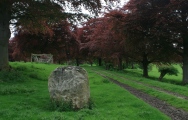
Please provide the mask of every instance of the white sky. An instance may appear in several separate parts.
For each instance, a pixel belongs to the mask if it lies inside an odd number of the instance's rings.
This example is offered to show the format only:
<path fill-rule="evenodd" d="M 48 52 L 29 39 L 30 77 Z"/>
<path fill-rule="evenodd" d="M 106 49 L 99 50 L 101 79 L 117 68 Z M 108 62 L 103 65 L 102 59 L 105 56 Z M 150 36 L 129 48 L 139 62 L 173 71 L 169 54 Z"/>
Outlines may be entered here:
<path fill-rule="evenodd" d="M 129 0 L 120 0 L 120 4 L 119 2 L 116 6 L 115 4 L 115 7 L 111 8 L 114 9 L 118 7 L 121 7 L 126 4 Z M 107 7 L 108 6 L 108 2 L 107 4 L 103 1 L 105 0 L 102 0 L 102 5 Z M 83 13 L 90 14 L 89 11 L 88 11 L 84 9 L 83 8 Z M 107 10 L 103 9 L 102 8 L 101 12 L 107 12 Z"/>

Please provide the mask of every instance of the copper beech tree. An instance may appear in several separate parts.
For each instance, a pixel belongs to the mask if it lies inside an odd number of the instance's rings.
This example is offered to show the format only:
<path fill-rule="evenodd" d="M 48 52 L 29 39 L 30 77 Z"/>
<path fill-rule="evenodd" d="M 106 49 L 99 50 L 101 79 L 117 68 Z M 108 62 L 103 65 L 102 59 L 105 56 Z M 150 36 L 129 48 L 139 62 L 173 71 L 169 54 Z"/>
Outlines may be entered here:
<path fill-rule="evenodd" d="M 188 14 L 187 6 L 188 8 L 188 1 L 184 0 L 179 1 L 171 0 L 139 0 L 141 1 L 134 0 L 130 0 L 128 4 L 124 6 L 124 11 L 126 11 L 127 15 L 125 19 L 125 25 L 127 37 L 130 37 L 126 40 L 136 41 L 138 45 L 140 41 L 147 40 L 145 47 L 151 47 L 153 48 L 148 50 L 151 51 L 155 51 L 154 53 L 158 60 L 156 61 L 161 62 L 173 62 L 179 60 L 179 57 L 181 57 L 183 65 L 183 78 L 182 82 L 187 85 L 188 81 L 188 41 L 188 19 L 187 21 Z M 143 36 L 142 38 L 138 38 L 133 36 Z M 150 62 L 153 59 L 148 57 L 147 57 Z"/>
<path fill-rule="evenodd" d="M 171 57 L 174 55 L 172 51 L 174 50 L 173 45 L 174 44 L 167 43 L 168 39 L 166 36 L 158 36 L 155 34 L 157 30 L 161 29 L 156 26 L 158 19 L 157 15 L 161 13 L 162 8 L 163 8 L 169 4 L 168 0 L 162 0 L 164 1 L 156 0 L 141 0 L 139 1 L 135 0 L 131 0 L 122 8 L 122 12 L 125 12 L 125 17 L 123 17 L 123 23 L 122 23 L 124 34 L 126 38 L 126 44 L 127 54 L 134 59 L 134 60 L 142 63 L 143 71 L 143 75 L 144 77 L 148 77 L 148 65 L 153 62 L 171 62 Z"/>
<path fill-rule="evenodd" d="M 10 57 L 14 60 L 20 61 L 18 60 L 30 61 L 31 53 L 43 54 L 44 53 L 53 54 L 54 58 L 54 61 L 57 63 L 61 63 L 62 61 L 69 60 L 75 58 L 76 54 L 75 54 L 78 48 L 78 44 L 75 38 L 75 36 L 71 30 L 71 28 L 70 24 L 66 21 L 62 21 L 61 23 L 57 23 L 51 27 L 53 34 L 54 35 L 49 35 L 48 33 L 44 34 L 31 34 L 26 31 L 20 29 L 15 37 L 11 40 L 9 44 L 13 50 L 12 53 L 8 52 L 12 55 Z"/>
<path fill-rule="evenodd" d="M 159 18 L 158 19 L 158 14 L 160 14 L 162 9 L 160 8 L 165 8 L 169 3 L 166 1 L 160 2 L 162 1 L 144 0 L 137 1 L 135 0 L 130 0 L 123 8 L 118 11 L 114 12 L 109 12 L 108 15 L 110 17 L 116 18 L 119 22 L 114 23 L 112 31 L 115 31 L 117 35 L 117 33 L 121 34 L 121 36 L 124 36 L 124 43 L 125 52 L 124 56 L 125 56 L 132 59 L 132 61 L 139 62 L 142 64 L 143 70 L 143 75 L 144 77 L 148 77 L 148 65 L 153 62 L 158 63 L 169 63 L 173 61 L 174 61 L 174 56 L 178 55 L 175 53 L 176 49 L 173 45 L 173 43 L 169 42 L 169 38 L 167 36 L 163 35 L 156 35 L 157 31 L 161 29 L 157 27 Z"/>
<path fill-rule="evenodd" d="M 81 10 L 83 6 L 84 7 L 90 11 L 96 13 L 99 11 L 102 5 L 100 0 L 91 0 L 93 1 L 84 0 L 80 1 L 76 0 L 0 0 L 0 53 L 1 57 L 0 62 L 0 70 L 5 69 L 9 67 L 8 62 L 8 41 L 10 37 L 10 32 L 9 25 L 12 24 L 16 25 L 19 28 L 27 30 L 30 33 L 50 33 L 52 34 L 50 29 L 49 29 L 51 24 L 60 20 L 70 18 L 74 18 L 76 15 L 78 19 L 80 15 L 79 10 Z M 66 9 L 67 5 L 71 5 L 68 7 L 76 11 L 78 11 L 74 13 L 69 13 L 65 12 L 65 7 Z M 104 0 L 107 1 L 115 1 L 113 0 Z"/>
<path fill-rule="evenodd" d="M 162 34 L 170 38 L 170 42 L 174 44 L 176 49 L 177 49 L 176 53 L 180 56 L 181 56 L 183 65 L 183 84 L 188 84 L 188 18 L 187 20 L 188 14 L 188 1 L 186 0 L 177 0 L 179 1 L 170 0 L 169 4 L 164 8 L 160 15 L 158 15 L 160 18 L 157 25 L 161 28 L 161 31 L 156 32 L 159 34 Z"/>
<path fill-rule="evenodd" d="M 181 47 L 174 47 L 174 40 L 180 40 L 180 36 L 178 32 L 173 32 L 173 35 L 167 34 L 167 32 L 172 33 L 172 30 L 170 30 L 170 26 L 165 24 L 161 25 L 161 23 L 165 21 L 161 20 L 161 16 L 166 16 L 164 15 L 168 14 L 163 11 L 168 11 L 172 3 L 168 0 L 139 0 L 141 1 L 134 0 L 130 0 L 123 8 L 118 10 L 110 11 L 103 18 L 90 20 L 86 24 L 83 28 L 84 36 L 82 39 L 88 40 L 84 43 L 82 48 L 86 48 L 84 49 L 91 54 L 96 53 L 93 55 L 100 55 L 103 59 L 107 58 L 108 61 L 112 61 L 115 55 L 120 57 L 118 58 L 130 59 L 133 61 L 142 63 L 143 69 L 143 76 L 148 78 L 148 65 L 153 62 L 158 63 L 166 63 L 177 62 L 177 60 L 180 60 L 180 56 L 176 53 L 181 52 Z M 166 22 L 166 24 L 170 23 L 170 21 Z"/>
<path fill-rule="evenodd" d="M 187 16 L 188 10 L 186 9 L 188 2 L 184 0 L 183 1 L 157 0 L 139 0 L 141 1 L 134 0 L 130 0 L 119 12 L 118 14 L 110 15 L 113 17 L 119 19 L 120 23 L 114 24 L 114 28 L 118 28 L 120 34 L 124 34 L 125 40 L 125 47 L 126 55 L 142 63 L 143 67 L 143 76 L 148 78 L 148 71 L 147 66 L 152 62 L 159 63 L 163 63 L 182 62 L 179 60 L 183 59 L 183 83 L 188 84 L 188 75 L 187 71 L 188 67 L 187 58 L 188 54 L 187 53 L 188 43 L 186 42 L 188 37 L 187 36 Z"/>
<path fill-rule="evenodd" d="M 92 19 L 83 24 L 83 27 L 78 29 L 77 34 L 77 39 L 79 43 L 80 46 L 79 46 L 81 54 L 84 58 L 87 58 L 91 63 L 94 58 L 98 58 L 99 60 L 99 66 L 101 66 L 101 60 L 102 54 L 101 50 L 100 45 L 95 38 L 96 38 L 96 36 L 94 37 L 93 35 L 96 30 L 97 27 L 103 20 L 99 18 L 95 19 Z"/>
<path fill-rule="evenodd" d="M 111 30 L 112 28 L 111 24 L 112 25 L 114 21 L 115 20 L 110 20 L 112 19 L 106 16 L 104 17 L 92 19 L 88 21 L 84 24 L 82 28 L 79 29 L 78 36 L 78 40 L 80 43 L 80 49 L 82 54 L 91 58 L 91 57 L 99 60 L 99 65 L 101 65 L 101 60 L 104 60 L 105 63 L 111 63 L 115 65 L 118 65 L 118 69 L 122 69 L 122 61 L 123 57 L 122 55 L 124 51 L 123 44 L 123 38 L 121 38 L 121 35 L 117 34 Z M 110 66 L 106 66 L 108 70 L 108 68 Z"/>
<path fill-rule="evenodd" d="M 187 9 L 188 5 L 188 1 L 184 0 L 179 1 L 171 0 L 130 0 L 122 9 L 111 11 L 104 16 L 104 17 L 97 20 L 89 21 L 82 29 L 88 28 L 92 32 L 87 32 L 90 34 L 85 34 L 83 39 L 89 40 L 85 43 L 83 48 L 87 48 L 87 52 L 101 54 L 103 58 L 111 57 L 107 59 L 112 61 L 112 57 L 116 53 L 120 54 L 124 58 L 128 58 L 134 61 L 142 63 L 143 69 L 143 76 L 148 78 L 148 65 L 153 62 L 159 64 L 164 63 L 183 62 L 183 83 L 186 84 L 188 83 L 188 34 L 188 21 L 187 19 L 188 15 L 188 11 Z M 98 24 L 93 25 L 93 21 L 97 21 Z M 116 45 L 114 41 L 121 44 Z M 89 31 L 87 30 L 83 30 L 84 32 Z"/>

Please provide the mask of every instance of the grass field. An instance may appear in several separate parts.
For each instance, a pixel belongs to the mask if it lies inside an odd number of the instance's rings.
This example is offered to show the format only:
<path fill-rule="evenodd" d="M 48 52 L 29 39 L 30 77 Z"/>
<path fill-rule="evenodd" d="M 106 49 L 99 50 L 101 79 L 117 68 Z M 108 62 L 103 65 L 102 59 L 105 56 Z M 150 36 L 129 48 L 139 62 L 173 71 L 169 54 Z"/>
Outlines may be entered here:
<path fill-rule="evenodd" d="M 171 96 L 160 93 L 156 91 L 138 84 L 134 84 L 134 80 L 147 84 L 163 88 L 185 95 L 187 95 L 188 91 L 188 86 L 180 86 L 154 80 L 142 78 L 139 70 L 135 71 L 127 70 L 122 72 L 110 71 L 106 71 L 102 68 L 96 67 L 82 66 L 87 70 L 89 77 L 91 96 L 93 103 L 93 109 L 83 109 L 79 111 L 60 111 L 52 106 L 49 96 L 48 89 L 48 76 L 54 69 L 61 65 L 47 64 L 26 63 L 20 62 L 13 62 L 9 64 L 12 66 L 13 70 L 9 72 L 4 71 L 0 72 L 0 120 L 136 120 L 169 120 L 170 118 L 165 115 L 158 110 L 152 107 L 128 92 L 122 88 L 110 82 L 106 79 L 93 72 L 93 70 L 98 71 L 102 73 L 107 74 L 115 79 L 117 79 L 143 91 L 166 101 L 175 106 L 188 110 L 188 109 L 185 105 L 187 101 L 176 99 Z M 152 77 L 156 77 L 158 73 L 154 69 L 150 73 Z M 126 78 L 131 80 L 126 81 L 119 76 L 125 76 Z M 170 77 L 166 76 L 165 81 L 170 81 Z M 177 77 L 177 81 L 179 80 Z"/>

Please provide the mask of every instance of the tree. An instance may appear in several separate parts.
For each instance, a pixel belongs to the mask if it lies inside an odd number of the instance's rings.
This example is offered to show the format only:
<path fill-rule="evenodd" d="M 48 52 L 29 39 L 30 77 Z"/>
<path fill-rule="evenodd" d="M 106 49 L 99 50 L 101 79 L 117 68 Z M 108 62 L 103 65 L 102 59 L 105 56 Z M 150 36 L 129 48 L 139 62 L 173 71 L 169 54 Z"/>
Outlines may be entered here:
<path fill-rule="evenodd" d="M 166 74 L 171 75 L 176 75 L 177 77 L 178 72 L 177 68 L 176 68 L 171 65 L 160 65 L 158 70 L 160 73 L 159 80 L 161 81 Z"/>
<path fill-rule="evenodd" d="M 101 65 L 101 60 L 102 54 L 100 44 L 97 40 L 95 35 L 95 37 L 94 38 L 94 34 L 99 23 L 100 25 L 103 20 L 102 18 L 97 18 L 95 19 L 91 19 L 88 21 L 84 23 L 82 28 L 78 29 L 77 34 L 77 40 L 79 41 L 80 47 L 80 51 L 82 55 L 82 57 L 83 55 L 85 59 L 86 58 L 90 61 L 92 61 L 92 59 L 97 58 L 98 58 L 99 62 L 99 65 Z"/>
<path fill-rule="evenodd" d="M 170 1 L 170 3 L 165 7 L 163 12 L 159 15 L 157 16 L 161 18 L 158 22 L 158 26 L 161 28 L 161 32 L 164 32 L 166 36 L 167 36 L 172 39 L 171 40 L 170 42 L 174 44 L 177 50 L 176 53 L 177 53 L 182 57 L 183 69 L 183 76 L 182 83 L 184 84 L 188 84 L 188 19 L 187 21 L 188 13 L 188 8 L 187 10 L 188 5 L 188 1 L 186 0 L 180 0 L 176 1 Z"/>
<path fill-rule="evenodd" d="M 78 46 L 78 45 L 74 36 L 71 30 L 70 25 L 67 21 L 63 21 L 61 22 L 56 24 L 52 26 L 51 30 L 53 33 L 53 35 L 45 34 L 31 34 L 25 31 L 20 29 L 16 35 L 11 41 L 10 45 L 11 45 L 13 50 L 15 50 L 12 53 L 12 58 L 13 56 L 14 60 L 19 60 L 30 61 L 31 53 L 35 53 L 42 54 L 44 53 L 53 54 L 54 58 L 54 61 L 60 63 L 64 60 L 65 61 L 66 60 L 73 59 L 75 56 L 75 52 Z"/>
<path fill-rule="evenodd" d="M 99 0 L 90 1 L 84 0 L 85 1 L 69 0 L 37 0 L 0 0 L 0 52 L 1 56 L 0 63 L 0 70 L 8 68 L 8 41 L 10 37 L 10 31 L 9 27 L 10 23 L 8 22 L 12 22 L 19 28 L 24 28 L 30 32 L 30 33 L 34 33 L 43 32 L 43 33 L 50 32 L 48 28 L 49 28 L 50 24 L 61 19 L 72 18 L 76 15 L 78 16 L 81 14 L 70 14 L 65 12 L 64 9 L 67 4 L 65 3 L 70 3 L 71 7 L 75 9 L 76 10 L 80 10 L 82 5 L 83 6 L 89 10 L 97 13 L 98 12 L 100 7 L 101 7 L 101 1 Z M 42 23 L 46 22 L 48 26 L 46 26 Z M 110 1 L 114 1 L 112 0 L 107 0 Z M 19 23 L 17 22 L 19 19 Z"/>
<path fill-rule="evenodd" d="M 123 39 L 121 34 L 114 30 L 115 31 L 111 30 L 114 29 L 113 26 L 113 25 L 116 21 L 116 23 L 120 22 L 116 18 L 109 16 L 111 15 L 105 15 L 104 17 L 92 19 L 86 22 L 82 28 L 80 30 L 79 37 L 78 37 L 81 44 L 81 49 L 82 53 L 86 54 L 95 58 L 98 58 L 99 62 L 99 66 L 102 58 L 104 60 L 107 66 L 107 70 L 109 68 L 109 64 L 110 65 L 118 66 L 118 70 L 122 70 L 122 62 L 124 51 L 124 39 Z M 118 30 L 118 29 L 119 28 L 115 29 Z"/>
<path fill-rule="evenodd" d="M 168 0 L 162 0 L 164 1 L 158 0 L 139 0 L 141 1 L 134 0 L 130 0 L 127 5 L 126 5 L 118 12 L 121 12 L 125 14 L 125 15 L 121 17 L 122 26 L 121 30 L 125 37 L 125 42 L 126 54 L 133 59 L 138 62 L 141 62 L 143 66 L 143 75 L 144 77 L 148 77 L 148 65 L 152 62 L 170 62 L 170 58 L 175 54 L 172 52 L 175 49 L 172 44 L 167 43 L 168 39 L 166 36 L 156 36 L 155 32 L 159 30 L 156 26 L 158 19 L 156 16 L 161 13 L 161 8 L 169 4 Z M 116 17 L 120 17 L 118 16 L 113 16 Z"/>

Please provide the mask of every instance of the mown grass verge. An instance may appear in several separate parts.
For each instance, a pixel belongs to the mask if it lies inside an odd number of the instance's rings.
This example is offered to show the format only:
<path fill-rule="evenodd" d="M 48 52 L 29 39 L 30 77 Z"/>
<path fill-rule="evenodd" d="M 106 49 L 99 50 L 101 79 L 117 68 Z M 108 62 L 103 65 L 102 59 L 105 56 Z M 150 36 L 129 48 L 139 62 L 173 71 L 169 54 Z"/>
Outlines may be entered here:
<path fill-rule="evenodd" d="M 3 77 L 3 74 L 0 74 L 0 79 L 2 79 L 0 83 L 0 120 L 21 120 L 25 119 L 32 120 L 116 120 L 120 119 L 125 120 L 135 120 L 133 119 L 141 120 L 169 120 L 170 118 L 165 115 L 158 110 L 152 107 L 141 100 L 137 98 L 122 88 L 110 82 L 106 79 L 98 75 L 92 71 L 93 67 L 84 67 L 88 72 L 90 84 L 91 97 L 93 106 L 92 109 L 83 109 L 79 111 L 63 111 L 63 112 L 53 108 L 49 96 L 47 83 L 50 72 L 60 65 L 28 63 L 12 62 L 14 63 L 10 63 L 14 71 L 11 72 L 19 72 L 20 76 L 15 79 L 11 76 L 12 74 L 9 70 L 8 77 Z"/>

